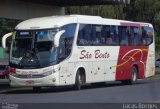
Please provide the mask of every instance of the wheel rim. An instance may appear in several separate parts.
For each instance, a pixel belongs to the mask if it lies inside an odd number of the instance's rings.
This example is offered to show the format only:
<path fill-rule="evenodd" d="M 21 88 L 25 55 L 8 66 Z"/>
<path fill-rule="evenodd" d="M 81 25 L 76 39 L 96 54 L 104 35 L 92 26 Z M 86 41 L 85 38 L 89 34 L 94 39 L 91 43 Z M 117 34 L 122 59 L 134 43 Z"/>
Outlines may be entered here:
<path fill-rule="evenodd" d="M 135 68 L 133 69 L 132 78 L 134 82 L 137 80 L 137 73 Z"/>
<path fill-rule="evenodd" d="M 79 84 L 81 85 L 82 84 L 82 80 L 81 75 L 78 76 Z"/>
<path fill-rule="evenodd" d="M 134 72 L 133 77 L 133 81 L 136 81 L 136 76 Z"/>

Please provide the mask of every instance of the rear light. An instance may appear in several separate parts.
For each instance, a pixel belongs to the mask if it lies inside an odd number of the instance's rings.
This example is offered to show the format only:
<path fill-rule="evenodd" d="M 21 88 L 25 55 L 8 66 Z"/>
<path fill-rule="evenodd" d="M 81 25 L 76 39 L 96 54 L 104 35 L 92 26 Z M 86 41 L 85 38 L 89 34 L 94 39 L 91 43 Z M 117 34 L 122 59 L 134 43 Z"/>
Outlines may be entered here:
<path fill-rule="evenodd" d="M 9 68 L 9 72 L 12 73 L 16 73 L 16 68 L 10 67 Z"/>

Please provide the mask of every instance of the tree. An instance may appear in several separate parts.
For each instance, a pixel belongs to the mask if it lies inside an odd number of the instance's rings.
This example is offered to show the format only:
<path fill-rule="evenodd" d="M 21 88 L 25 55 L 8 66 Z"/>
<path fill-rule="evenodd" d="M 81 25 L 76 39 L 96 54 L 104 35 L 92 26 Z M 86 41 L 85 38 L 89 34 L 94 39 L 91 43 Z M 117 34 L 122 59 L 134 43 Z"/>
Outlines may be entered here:
<path fill-rule="evenodd" d="M 160 28 L 160 0 L 131 0 L 129 5 L 105 5 L 87 6 L 75 6 L 67 7 L 66 10 L 67 13 L 65 14 L 75 14 L 92 15 L 101 16 L 105 18 L 110 18 L 123 19 L 135 21 L 142 22 L 148 22 L 153 24 L 155 28 L 156 33 L 160 34 L 160 32 L 158 31 Z"/>
<path fill-rule="evenodd" d="M 76 6 L 66 7 L 66 14 L 75 14 L 88 15 L 92 15 L 99 16 L 107 18 L 120 18 L 120 15 L 123 15 L 119 13 L 123 11 L 121 9 L 119 10 L 112 5 L 97 5 L 95 6 Z"/>
<path fill-rule="evenodd" d="M 160 1 L 158 0 L 131 0 L 131 4 L 127 6 L 124 10 L 125 10 L 124 12 L 126 15 L 126 19 L 140 22 L 148 22 L 153 24 L 155 28 L 155 31 L 159 34 L 160 34 L 158 30 L 160 29 L 159 26 L 160 28 L 160 21 L 159 23 L 160 19 Z"/>

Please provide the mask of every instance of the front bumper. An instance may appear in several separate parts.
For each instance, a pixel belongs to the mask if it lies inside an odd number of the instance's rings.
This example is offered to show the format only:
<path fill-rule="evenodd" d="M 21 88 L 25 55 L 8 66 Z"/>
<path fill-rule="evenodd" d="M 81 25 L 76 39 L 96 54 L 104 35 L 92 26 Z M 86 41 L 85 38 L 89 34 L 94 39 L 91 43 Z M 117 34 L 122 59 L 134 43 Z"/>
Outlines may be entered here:
<path fill-rule="evenodd" d="M 23 87 L 23 86 L 27 87 L 28 85 L 28 87 L 39 86 L 57 86 L 58 84 L 58 78 L 55 78 L 57 77 L 53 74 L 42 78 L 19 78 L 12 76 L 14 75 L 9 75 L 10 81 L 10 86 L 13 87 Z"/>

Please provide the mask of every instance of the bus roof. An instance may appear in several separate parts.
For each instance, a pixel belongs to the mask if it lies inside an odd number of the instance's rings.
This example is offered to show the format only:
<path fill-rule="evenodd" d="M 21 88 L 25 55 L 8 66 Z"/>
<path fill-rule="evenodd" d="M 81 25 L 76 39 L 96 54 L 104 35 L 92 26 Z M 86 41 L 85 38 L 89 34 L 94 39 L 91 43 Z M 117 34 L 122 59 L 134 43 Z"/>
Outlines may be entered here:
<path fill-rule="evenodd" d="M 148 23 L 136 22 L 129 21 L 123 20 L 112 19 L 104 18 L 97 16 L 78 15 L 66 15 L 62 16 L 52 16 L 36 18 L 30 19 L 22 22 L 17 25 L 15 29 L 23 30 L 30 29 L 40 29 L 51 28 L 55 28 L 71 23 L 76 23 L 89 24 L 93 24 L 110 25 L 123 25 L 127 26 L 125 25 L 132 26 L 139 26 L 137 25 L 146 26 L 153 27 L 152 25 Z"/>

